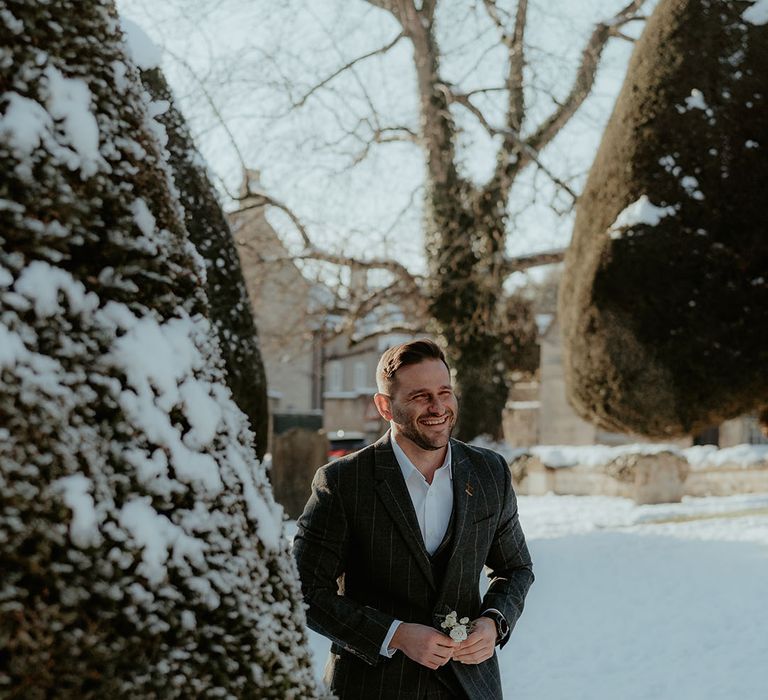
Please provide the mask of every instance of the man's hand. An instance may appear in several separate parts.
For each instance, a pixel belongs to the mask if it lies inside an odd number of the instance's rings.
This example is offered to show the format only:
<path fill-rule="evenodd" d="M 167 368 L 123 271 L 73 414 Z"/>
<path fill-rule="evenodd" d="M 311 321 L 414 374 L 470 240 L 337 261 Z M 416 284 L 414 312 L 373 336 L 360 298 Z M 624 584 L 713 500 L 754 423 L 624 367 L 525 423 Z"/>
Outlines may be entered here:
<path fill-rule="evenodd" d="M 454 650 L 458 647 L 458 643 L 454 641 L 449 637 L 431 627 L 413 623 L 402 623 L 398 627 L 390 643 L 391 647 L 402 651 L 412 660 L 433 670 L 445 665 L 453 656 Z"/>
<path fill-rule="evenodd" d="M 467 664 L 479 664 L 493 656 L 497 637 L 496 623 L 488 617 L 480 617 L 475 621 L 473 630 L 466 640 L 461 642 L 453 654 L 453 660 Z"/>

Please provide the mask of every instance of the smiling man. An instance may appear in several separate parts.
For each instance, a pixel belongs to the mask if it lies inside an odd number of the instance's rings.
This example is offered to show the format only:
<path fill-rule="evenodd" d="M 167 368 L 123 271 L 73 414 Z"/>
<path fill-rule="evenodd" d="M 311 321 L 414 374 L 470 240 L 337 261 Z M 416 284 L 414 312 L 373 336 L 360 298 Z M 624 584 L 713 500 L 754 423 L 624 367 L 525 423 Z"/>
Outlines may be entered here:
<path fill-rule="evenodd" d="M 459 412 L 444 353 L 433 341 L 423 339 L 392 347 L 383 354 L 377 367 L 375 405 L 391 429 L 374 444 L 319 469 L 312 484 L 312 494 L 299 521 L 294 549 L 308 610 L 308 625 L 333 641 L 325 679 L 339 699 L 407 699 L 438 698 L 501 699 L 502 693 L 495 647 L 505 644 L 520 614 L 533 577 L 531 562 L 519 521 L 510 472 L 503 458 L 491 450 L 469 446 L 450 437 Z M 443 625 L 452 615 L 472 621 L 467 639 L 454 642 Z M 489 569 L 490 586 L 482 599 L 478 582 L 484 565 Z"/>

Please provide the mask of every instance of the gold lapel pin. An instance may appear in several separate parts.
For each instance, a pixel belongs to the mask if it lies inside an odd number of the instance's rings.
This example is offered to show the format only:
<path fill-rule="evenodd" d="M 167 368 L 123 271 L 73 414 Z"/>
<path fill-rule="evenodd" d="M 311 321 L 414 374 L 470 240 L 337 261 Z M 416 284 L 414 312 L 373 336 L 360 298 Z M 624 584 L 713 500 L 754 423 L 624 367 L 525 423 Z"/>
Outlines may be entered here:
<path fill-rule="evenodd" d="M 470 484 L 468 483 L 467 482 L 465 489 L 465 493 L 469 496 L 471 497 L 473 494 L 473 490 Z"/>

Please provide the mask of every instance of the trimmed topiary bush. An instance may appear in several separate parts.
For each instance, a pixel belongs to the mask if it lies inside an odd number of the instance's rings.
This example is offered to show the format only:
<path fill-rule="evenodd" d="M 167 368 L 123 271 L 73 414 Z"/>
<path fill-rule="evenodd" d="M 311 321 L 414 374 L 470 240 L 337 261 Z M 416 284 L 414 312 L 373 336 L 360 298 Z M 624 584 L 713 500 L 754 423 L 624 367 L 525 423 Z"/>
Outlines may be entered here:
<path fill-rule="evenodd" d="M 610 430 L 637 432 L 655 438 L 689 433 L 756 408 L 768 400 L 768 240 L 764 205 L 768 194 L 768 119 L 766 115 L 768 92 L 768 10 L 765 1 L 661 0 L 636 46 L 625 81 L 579 203 L 572 245 L 567 255 L 559 305 L 565 349 L 564 360 L 569 399 L 579 413 Z"/>

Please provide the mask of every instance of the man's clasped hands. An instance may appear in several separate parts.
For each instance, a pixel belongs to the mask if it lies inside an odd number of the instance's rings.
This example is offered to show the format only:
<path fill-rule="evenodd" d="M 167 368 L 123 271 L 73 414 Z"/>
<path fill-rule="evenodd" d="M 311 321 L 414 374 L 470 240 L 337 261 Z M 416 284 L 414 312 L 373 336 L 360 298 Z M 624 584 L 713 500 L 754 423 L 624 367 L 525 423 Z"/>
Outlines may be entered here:
<path fill-rule="evenodd" d="M 481 617 L 473 622 L 471 632 L 463 642 L 455 641 L 449 636 L 431 627 L 413 623 L 400 623 L 390 643 L 390 647 L 401 651 L 414 661 L 433 670 L 442 666 L 451 660 L 467 664 L 478 664 L 488 659 L 493 655 L 497 637 L 497 629 L 494 621 L 486 617 Z"/>

